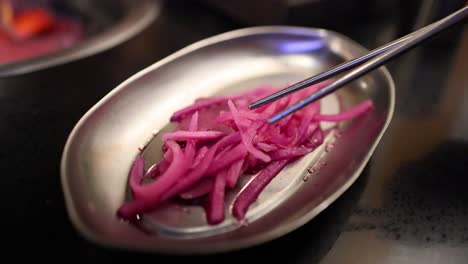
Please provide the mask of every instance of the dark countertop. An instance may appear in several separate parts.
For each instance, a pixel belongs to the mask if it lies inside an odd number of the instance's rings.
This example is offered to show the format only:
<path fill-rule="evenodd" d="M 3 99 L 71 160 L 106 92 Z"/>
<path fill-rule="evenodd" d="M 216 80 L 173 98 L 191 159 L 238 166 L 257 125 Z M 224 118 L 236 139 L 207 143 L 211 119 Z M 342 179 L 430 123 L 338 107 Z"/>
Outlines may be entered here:
<path fill-rule="evenodd" d="M 355 184 L 329 208 L 305 226 L 275 241 L 250 249 L 232 253 L 183 260 L 202 260 L 210 262 L 237 262 L 260 256 L 263 260 L 294 263 L 468 263 L 468 194 L 465 190 L 468 183 L 467 173 L 468 145 L 468 105 L 463 103 L 468 101 L 468 30 L 464 27 L 445 32 L 437 39 L 389 64 L 389 68 L 395 80 L 397 88 L 396 110 L 392 123 L 367 168 Z M 22 252 L 16 258 L 28 255 L 53 259 L 58 250 L 66 254 L 69 261 L 92 262 L 120 259 L 131 261 L 169 261 L 172 257 L 120 251 L 100 247 L 81 238 L 69 222 L 62 196 L 59 169 L 61 154 L 68 134 L 85 111 L 127 77 L 173 52 L 195 41 L 226 31 L 246 26 L 205 7 L 190 1 L 173 1 L 164 7 L 159 18 L 141 34 L 120 46 L 90 58 L 57 68 L 24 76 L 0 79 L 0 165 L 4 173 L 2 217 L 6 234 L 3 238 L 9 252 Z M 344 33 L 371 49 L 407 32 L 414 24 L 407 22 L 401 11 L 400 16 L 376 14 L 359 18 L 353 23 L 330 24 L 331 28 Z M 43 76 L 52 73 L 56 76 L 52 79 Z"/>

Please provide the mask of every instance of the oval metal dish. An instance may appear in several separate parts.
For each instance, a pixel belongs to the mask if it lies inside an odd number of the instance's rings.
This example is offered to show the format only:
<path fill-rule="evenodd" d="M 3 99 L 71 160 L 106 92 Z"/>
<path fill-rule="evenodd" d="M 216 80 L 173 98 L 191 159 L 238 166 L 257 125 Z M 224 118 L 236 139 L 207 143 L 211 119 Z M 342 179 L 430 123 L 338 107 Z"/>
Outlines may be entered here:
<path fill-rule="evenodd" d="M 0 77 L 10 77 L 38 71 L 57 66 L 97 54 L 105 50 L 110 49 L 124 42 L 133 37 L 149 25 L 159 14 L 161 3 L 152 0 L 134 1 L 124 0 L 90 1 L 75 0 L 71 1 L 57 1 L 66 8 L 71 15 L 76 17 L 83 21 L 83 25 L 86 35 L 84 39 L 73 46 L 38 56 L 6 63 L 0 63 Z"/>
<path fill-rule="evenodd" d="M 115 212 L 126 197 L 128 172 L 139 146 L 146 144 L 153 138 L 153 132 L 161 130 L 168 124 L 171 113 L 200 97 L 251 89 L 261 84 L 285 85 L 327 69 L 343 61 L 362 55 L 366 50 L 348 38 L 337 33 L 320 29 L 293 27 L 255 27 L 228 32 L 190 45 L 134 75 L 113 90 L 84 115 L 70 134 L 63 153 L 61 168 L 61 179 L 69 216 L 76 229 L 87 238 L 99 244 L 121 248 L 178 254 L 219 252 L 243 248 L 275 239 L 299 227 L 312 219 L 334 201 L 359 177 L 391 120 L 394 106 L 394 84 L 387 70 L 383 67 L 354 82 L 337 93 L 326 98 L 322 105 L 325 112 L 336 112 L 339 107 L 346 109 L 367 98 L 372 98 L 376 107 L 372 112 L 359 119 L 340 125 L 342 132 L 340 137 L 329 136 L 326 140 L 334 140 L 335 147 L 330 151 L 325 151 L 324 146 L 284 169 L 267 187 L 250 209 L 247 215 L 248 225 L 242 226 L 232 219 L 228 210 L 226 221 L 218 226 L 207 226 L 201 207 L 182 208 L 171 206 L 143 217 L 144 223 L 157 232 L 151 235 L 145 234 L 133 226 L 116 218 Z M 156 144 L 150 144 L 145 151 L 145 159 L 152 161 L 158 158 Z M 309 175 L 306 168 L 316 166 L 317 172 Z"/>

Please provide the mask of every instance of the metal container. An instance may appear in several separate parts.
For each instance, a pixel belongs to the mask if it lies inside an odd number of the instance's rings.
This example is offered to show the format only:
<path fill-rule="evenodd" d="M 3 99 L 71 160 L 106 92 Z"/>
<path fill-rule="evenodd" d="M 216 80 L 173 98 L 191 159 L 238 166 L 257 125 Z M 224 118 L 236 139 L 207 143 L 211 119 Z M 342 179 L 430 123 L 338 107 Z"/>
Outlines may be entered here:
<path fill-rule="evenodd" d="M 147 0 L 139 1 L 122 0 L 114 1 L 109 0 L 101 1 L 88 1 L 71 0 L 67 1 L 48 1 L 49 6 L 56 12 L 70 16 L 79 21 L 83 25 L 85 35 L 84 40 L 69 48 L 64 49 L 28 59 L 20 60 L 9 63 L 0 64 L 0 77 L 9 77 L 34 72 L 75 61 L 98 53 L 112 48 L 131 38 L 141 31 L 153 21 L 158 12 L 158 6 L 156 1 Z"/>
<path fill-rule="evenodd" d="M 91 108 L 78 122 L 68 138 L 62 157 L 61 169 L 62 185 L 70 219 L 78 231 L 88 239 L 102 245 L 121 248 L 179 254 L 220 252 L 243 248 L 269 241 L 290 232 L 311 220 L 339 197 L 359 176 L 368 161 L 391 120 L 394 104 L 394 84 L 387 70 L 383 67 L 356 81 L 323 101 L 322 107 L 325 112 L 336 112 L 338 108 L 347 109 L 363 99 L 372 98 L 376 108 L 364 117 L 342 125 L 342 136 L 338 138 L 330 135 L 326 141 L 334 141 L 335 147 L 327 152 L 323 146 L 286 168 L 269 184 L 249 210 L 247 217 L 248 225 L 241 225 L 232 219 L 229 212 L 224 223 L 218 226 L 208 226 L 204 221 L 203 211 L 198 207 L 182 208 L 171 207 L 143 216 L 143 223 L 153 231 L 148 234 L 117 218 L 116 211 L 126 198 L 128 171 L 138 151 L 139 146 L 153 139 L 153 131 L 164 129 L 172 112 L 191 103 L 198 97 L 230 93 L 253 88 L 260 84 L 284 85 L 296 81 L 367 52 L 355 42 L 337 33 L 320 29 L 293 27 L 255 27 L 225 33 L 193 44 L 171 55 L 136 74 L 122 83 Z M 312 166 L 318 166 L 318 173 L 309 176 L 306 169 Z M 157 155 L 151 151 L 145 158 L 156 159 Z"/>

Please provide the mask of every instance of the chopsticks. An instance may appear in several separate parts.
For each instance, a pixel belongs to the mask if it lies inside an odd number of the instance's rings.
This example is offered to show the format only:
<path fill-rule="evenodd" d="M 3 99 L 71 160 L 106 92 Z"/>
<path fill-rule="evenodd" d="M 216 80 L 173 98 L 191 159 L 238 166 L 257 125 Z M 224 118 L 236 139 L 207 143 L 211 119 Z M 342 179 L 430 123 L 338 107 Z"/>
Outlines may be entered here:
<path fill-rule="evenodd" d="M 303 99 L 294 105 L 276 114 L 268 119 L 268 123 L 274 123 L 289 115 L 337 90 L 347 84 L 368 73 L 416 46 L 445 29 L 465 20 L 468 16 L 468 6 L 466 6 L 444 18 L 414 32 L 378 48 L 360 57 L 341 64 L 330 70 L 316 75 L 292 85 L 275 93 L 253 102 L 248 106 L 251 110 L 279 99 L 296 91 L 303 89 L 349 70 L 354 69 L 337 80 Z"/>

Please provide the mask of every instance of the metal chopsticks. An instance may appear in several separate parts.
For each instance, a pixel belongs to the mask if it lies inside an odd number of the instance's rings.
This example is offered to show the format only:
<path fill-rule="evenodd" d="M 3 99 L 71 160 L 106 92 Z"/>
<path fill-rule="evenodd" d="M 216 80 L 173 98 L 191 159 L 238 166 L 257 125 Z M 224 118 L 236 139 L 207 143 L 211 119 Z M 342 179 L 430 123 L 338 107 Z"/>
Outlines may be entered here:
<path fill-rule="evenodd" d="M 390 61 L 405 52 L 415 47 L 421 43 L 445 29 L 449 27 L 465 20 L 468 16 L 468 6 L 466 6 L 446 17 L 423 28 L 385 45 L 374 50 L 368 53 L 363 56 L 341 64 L 330 70 L 311 77 L 288 87 L 273 94 L 258 100 L 250 104 L 248 108 L 253 109 L 274 101 L 294 92 L 320 82 L 348 70 L 355 68 L 355 69 L 327 86 L 305 98 L 294 105 L 284 110 L 269 118 L 268 122 L 273 123 L 299 110 L 309 104 L 333 92 L 347 84 Z"/>

